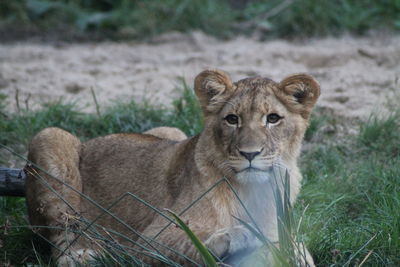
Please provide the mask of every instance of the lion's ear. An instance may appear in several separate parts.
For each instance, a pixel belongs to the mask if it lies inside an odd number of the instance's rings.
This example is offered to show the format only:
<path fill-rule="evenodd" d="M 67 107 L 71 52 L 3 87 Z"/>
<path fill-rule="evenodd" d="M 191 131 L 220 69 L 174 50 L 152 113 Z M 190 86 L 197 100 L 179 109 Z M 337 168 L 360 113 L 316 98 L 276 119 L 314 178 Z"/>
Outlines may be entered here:
<path fill-rule="evenodd" d="M 282 99 L 287 105 L 287 107 L 295 112 L 300 113 L 303 117 L 307 119 L 320 94 L 320 88 L 319 84 L 311 75 L 305 74 L 296 74 L 288 77 L 281 81 L 278 85 L 279 90 L 281 93 L 280 95 Z"/>
<path fill-rule="evenodd" d="M 232 92 L 233 86 L 232 82 L 228 74 L 222 71 L 216 70 L 206 70 L 202 72 L 195 78 L 194 89 L 202 108 L 204 112 L 212 112 L 224 99 L 228 95 Z"/>

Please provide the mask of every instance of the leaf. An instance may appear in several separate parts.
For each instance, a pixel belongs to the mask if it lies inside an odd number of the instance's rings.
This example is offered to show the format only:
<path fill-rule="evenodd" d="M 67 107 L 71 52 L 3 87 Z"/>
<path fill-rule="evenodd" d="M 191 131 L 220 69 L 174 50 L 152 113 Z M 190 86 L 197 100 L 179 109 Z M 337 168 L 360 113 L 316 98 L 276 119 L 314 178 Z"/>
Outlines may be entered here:
<path fill-rule="evenodd" d="M 400 29 L 400 20 L 396 20 L 394 23 L 394 25 L 396 29 Z"/>
<path fill-rule="evenodd" d="M 58 3 L 48 1 L 38 0 L 28 0 L 26 4 L 28 8 L 34 15 L 39 16 L 40 16 L 46 13 L 52 9 L 60 7 L 60 4 Z"/>
<path fill-rule="evenodd" d="M 94 26 L 99 27 L 103 22 L 109 18 L 110 18 L 111 13 L 97 12 L 98 13 L 88 14 L 82 14 L 78 20 L 77 20 L 76 24 L 80 30 L 87 30 L 90 26 Z"/>
<path fill-rule="evenodd" d="M 192 242 L 202 257 L 204 262 L 205 263 L 207 267 L 218 267 L 218 265 L 214 258 L 205 246 L 200 240 L 190 229 L 179 217 L 179 216 L 170 210 L 166 209 L 164 210 L 168 211 L 173 216 L 178 224 L 181 228 L 185 232 Z"/>

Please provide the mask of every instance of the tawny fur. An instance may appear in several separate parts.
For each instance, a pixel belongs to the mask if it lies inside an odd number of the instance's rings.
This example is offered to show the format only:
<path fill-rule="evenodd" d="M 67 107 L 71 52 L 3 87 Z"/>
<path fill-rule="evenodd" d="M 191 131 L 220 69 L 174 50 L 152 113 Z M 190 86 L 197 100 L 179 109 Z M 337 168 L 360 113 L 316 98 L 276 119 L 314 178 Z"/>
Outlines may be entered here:
<path fill-rule="evenodd" d="M 169 139 L 175 141 L 182 141 L 186 139 L 187 138 L 186 134 L 179 129 L 171 127 L 157 127 L 142 133 L 145 134 L 149 134 L 160 138 Z"/>
<path fill-rule="evenodd" d="M 264 234 L 273 241 L 277 241 L 277 231 L 273 189 L 280 184 L 272 179 L 273 173 L 287 169 L 290 175 L 291 201 L 295 201 L 300 188 L 301 176 L 297 164 L 301 144 L 311 111 L 320 93 L 318 84 L 311 76 L 304 74 L 293 75 L 278 83 L 259 77 L 249 78 L 233 83 L 227 74 L 221 71 L 208 70 L 199 74 L 195 81 L 195 92 L 200 102 L 204 114 L 205 128 L 201 134 L 188 138 L 177 128 L 157 128 L 142 134 L 114 134 L 81 143 L 74 135 L 57 128 L 49 128 L 42 131 L 33 138 L 29 148 L 29 159 L 52 175 L 65 182 L 106 208 L 127 192 L 135 194 L 160 210 L 167 208 L 179 213 L 210 187 L 224 177 L 230 182 L 248 208 Z M 97 219 L 96 224 L 127 235 L 133 240 L 143 243 L 128 227 L 108 214 L 101 215 L 103 211 L 38 168 L 30 168 L 31 172 L 38 175 L 27 175 L 27 201 L 31 225 L 45 225 L 68 227 L 77 222 L 73 218 L 85 217 L 88 221 Z M 251 223 L 251 221 L 227 184 L 223 181 L 182 216 L 189 226 L 218 257 L 258 245 L 257 240 L 233 216 L 238 217 Z M 169 222 L 148 208 L 128 196 L 109 210 L 132 228 L 146 236 L 154 236 Z M 89 247 L 100 254 L 99 242 L 78 238 L 72 233 L 66 234 L 61 230 L 41 231 L 45 237 L 63 248 L 70 247 L 57 261 L 62 265 L 69 265 L 71 256 Z M 201 259 L 184 232 L 174 226 L 170 226 L 156 239 L 201 263 Z M 170 251 L 152 244 L 172 259 L 184 263 L 189 263 Z M 276 124 L 266 122 L 267 115 L 277 113 L 282 119 Z M 250 162 L 243 153 L 260 152 L 251 162 L 253 169 L 246 169 Z M 233 113 L 240 119 L 236 125 L 228 124 L 226 116 Z M 105 231 L 121 244 L 132 245 L 127 240 Z M 58 196 L 43 184 L 43 179 L 54 188 Z M 58 258 L 61 253 L 54 248 L 53 257 Z M 67 200 L 71 207 L 61 200 L 60 196 Z"/>

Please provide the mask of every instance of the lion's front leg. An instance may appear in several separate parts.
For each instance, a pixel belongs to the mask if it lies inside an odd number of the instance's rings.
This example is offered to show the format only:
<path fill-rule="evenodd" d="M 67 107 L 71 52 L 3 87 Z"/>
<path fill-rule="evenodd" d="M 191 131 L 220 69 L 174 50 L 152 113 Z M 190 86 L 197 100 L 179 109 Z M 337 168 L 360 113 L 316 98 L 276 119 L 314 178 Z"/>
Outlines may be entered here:
<path fill-rule="evenodd" d="M 146 237 L 148 242 L 141 240 L 137 241 L 142 245 L 141 252 L 138 256 L 143 259 L 147 263 L 156 266 L 160 265 L 161 261 L 154 257 L 145 255 L 160 253 L 168 260 L 187 266 L 203 265 L 201 257 L 198 253 L 197 250 L 185 232 L 176 225 L 171 224 L 170 226 L 158 234 L 165 224 L 155 223 L 151 225 L 141 234 Z M 200 227 L 196 225 L 188 224 L 191 229 L 201 240 L 205 240 L 210 235 L 210 231 L 204 227 Z"/>
<path fill-rule="evenodd" d="M 26 167 L 27 174 L 26 187 L 26 197 L 29 217 L 31 225 L 35 231 L 49 241 L 52 245 L 52 258 L 57 261 L 59 266 L 72 266 L 75 261 L 82 262 L 89 259 L 93 251 L 86 249 L 81 243 L 82 239 L 79 234 L 81 197 L 79 193 L 82 191 L 82 183 L 79 168 L 79 162 L 81 143 L 78 138 L 67 132 L 61 129 L 55 128 L 46 128 L 37 134 L 32 140 L 30 144 L 28 158 L 34 165 Z"/>
<path fill-rule="evenodd" d="M 189 224 L 190 229 L 199 237 L 214 256 L 220 259 L 234 255 L 243 251 L 252 251 L 261 246 L 261 242 L 245 227 L 240 225 L 229 228 L 225 228 L 217 231 L 214 229 L 201 225 Z M 200 264 L 203 264 L 202 259 L 196 248 L 184 231 L 176 226 L 170 226 L 155 240 L 167 247 L 172 248 L 172 250 L 166 249 L 153 242 L 154 247 L 158 249 L 166 256 L 170 259 L 181 264 L 189 265 L 193 265 L 193 262 Z M 155 230 L 161 228 L 150 226 L 143 234 L 148 237 L 154 236 Z M 154 259 L 145 260 L 153 265 L 160 262 Z M 178 254 L 173 251 L 178 251 Z"/>

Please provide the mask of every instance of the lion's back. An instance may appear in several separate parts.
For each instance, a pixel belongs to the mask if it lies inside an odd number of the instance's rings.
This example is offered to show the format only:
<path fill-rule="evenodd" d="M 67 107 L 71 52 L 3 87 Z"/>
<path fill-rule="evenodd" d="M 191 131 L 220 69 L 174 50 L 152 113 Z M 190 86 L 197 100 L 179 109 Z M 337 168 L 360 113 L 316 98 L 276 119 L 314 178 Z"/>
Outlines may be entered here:
<path fill-rule="evenodd" d="M 169 163 L 162 152 L 166 153 L 174 142 L 161 139 L 155 136 L 139 134 L 113 134 L 108 136 L 93 139 L 83 144 L 81 152 L 80 167 L 80 172 L 83 184 L 83 193 L 103 207 L 108 207 L 112 204 L 124 194 L 127 194 L 122 200 L 111 209 L 111 212 L 130 225 L 135 225 L 135 229 L 140 231 L 153 220 L 152 211 L 139 202 L 133 199 L 128 193 L 136 195 L 150 203 L 158 203 L 155 198 L 168 200 L 168 195 L 165 189 L 167 186 L 165 176 L 165 171 L 162 165 Z M 82 209 L 88 219 L 93 219 L 104 212 L 88 201 L 82 201 Z M 101 225 L 108 225 L 118 229 L 123 232 L 125 227 L 110 216 L 103 216 L 101 220 Z"/>

